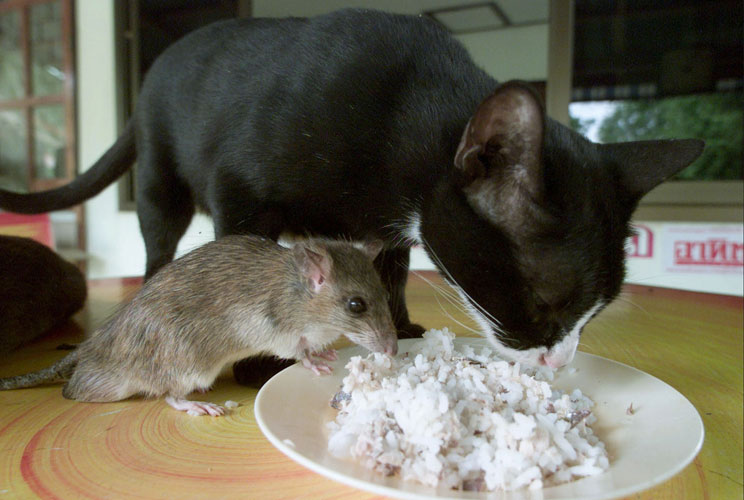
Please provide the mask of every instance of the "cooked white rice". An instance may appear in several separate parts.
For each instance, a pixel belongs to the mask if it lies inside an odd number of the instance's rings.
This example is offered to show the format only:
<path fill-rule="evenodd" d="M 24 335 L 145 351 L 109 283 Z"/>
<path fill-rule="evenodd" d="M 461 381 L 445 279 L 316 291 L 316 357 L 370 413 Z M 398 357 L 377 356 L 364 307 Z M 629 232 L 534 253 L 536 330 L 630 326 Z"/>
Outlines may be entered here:
<path fill-rule="evenodd" d="M 543 374 L 531 375 L 519 366 L 499 359 L 485 346 L 477 352 L 469 345 L 455 350 L 452 333 L 445 329 L 426 331 L 423 339 L 397 358 L 377 353 L 353 357 L 346 366 L 349 372 L 331 405 L 340 410 L 335 420 L 329 423 L 329 450 L 335 457 L 356 459 L 365 466 L 387 475 L 398 474 L 405 480 L 415 480 L 427 485 L 466 490 L 511 490 L 525 487 L 536 489 L 603 472 L 609 465 L 606 449 L 589 427 L 596 419 L 590 410 L 594 403 L 577 389 L 569 395 L 550 387 Z"/>

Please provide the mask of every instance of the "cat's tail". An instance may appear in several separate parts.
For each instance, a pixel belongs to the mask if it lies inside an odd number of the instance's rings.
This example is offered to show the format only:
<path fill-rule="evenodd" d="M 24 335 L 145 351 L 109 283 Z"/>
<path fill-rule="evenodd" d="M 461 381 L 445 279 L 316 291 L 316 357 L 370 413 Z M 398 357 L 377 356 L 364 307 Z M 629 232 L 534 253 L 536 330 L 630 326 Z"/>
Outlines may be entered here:
<path fill-rule="evenodd" d="M 36 386 L 42 384 L 63 381 L 70 378 L 75 368 L 78 358 L 78 352 L 74 351 L 49 367 L 38 371 L 22 375 L 4 378 L 0 378 L 0 390 L 17 389 Z"/>
<path fill-rule="evenodd" d="M 0 189 L 0 208 L 11 212 L 31 214 L 47 212 L 67 208 L 78 204 L 96 195 L 126 172 L 132 165 L 136 158 L 136 149 L 134 137 L 134 125 L 131 118 L 120 137 L 93 166 L 69 183 L 61 187 L 46 191 L 30 193 L 17 193 Z"/>

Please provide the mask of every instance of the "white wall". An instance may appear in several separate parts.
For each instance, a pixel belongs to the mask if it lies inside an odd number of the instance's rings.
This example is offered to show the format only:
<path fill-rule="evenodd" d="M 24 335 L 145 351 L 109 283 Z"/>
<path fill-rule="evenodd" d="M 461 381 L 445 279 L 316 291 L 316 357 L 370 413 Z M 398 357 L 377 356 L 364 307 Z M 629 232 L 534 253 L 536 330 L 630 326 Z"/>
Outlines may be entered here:
<path fill-rule="evenodd" d="M 500 81 L 512 79 L 518 79 L 530 81 L 541 81 L 547 79 L 547 58 L 548 24 L 543 24 L 510 28 L 484 32 L 460 35 L 455 37 L 466 47 L 476 64 Z"/>
<path fill-rule="evenodd" d="M 76 0 L 75 5 L 77 85 L 78 160 L 81 172 L 90 167 L 118 138 L 116 87 L 118 81 L 115 65 L 114 26 L 114 0 Z M 133 212 L 123 212 L 119 210 L 118 187 L 114 184 L 85 204 L 87 251 L 90 256 L 88 271 L 88 278 L 138 276 L 144 273 L 145 253 L 136 216 Z M 197 217 L 179 246 L 179 254 L 213 238 L 212 225 L 206 217 Z"/>
<path fill-rule="evenodd" d="M 547 76 L 547 59 L 548 23 L 521 27 L 509 28 L 455 36 L 468 50 L 477 64 L 499 80 L 517 79 L 530 80 L 545 80 Z M 430 0 L 407 0 L 403 2 L 399 0 L 345 0 L 299 1 L 253 0 L 253 13 L 255 17 L 312 16 L 325 13 L 344 7 L 372 7 L 376 9 L 405 14 L 415 14 L 427 9 L 452 6 L 452 2 L 447 0 L 438 1 Z"/>

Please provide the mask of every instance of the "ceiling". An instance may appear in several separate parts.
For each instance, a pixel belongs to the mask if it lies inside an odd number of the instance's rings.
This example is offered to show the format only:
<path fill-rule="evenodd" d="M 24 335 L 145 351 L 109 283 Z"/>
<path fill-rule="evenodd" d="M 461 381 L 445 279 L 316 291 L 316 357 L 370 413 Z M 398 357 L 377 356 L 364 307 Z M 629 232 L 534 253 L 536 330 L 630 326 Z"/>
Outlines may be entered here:
<path fill-rule="evenodd" d="M 250 9 L 256 17 L 284 17 L 288 16 L 309 17 L 348 7 L 368 8 L 404 14 L 423 14 L 432 16 L 455 33 L 465 33 L 548 22 L 548 0 L 404 0 L 249 0 Z M 139 10 L 145 12 L 156 12 L 184 22 L 188 25 L 192 24 L 192 14 L 196 11 L 209 17 L 231 17 L 236 15 L 242 0 L 139 0 Z"/>
<path fill-rule="evenodd" d="M 489 30 L 528 24 L 546 23 L 548 19 L 548 0 L 495 0 L 489 1 L 467 0 L 408 0 L 404 2 L 399 0 L 332 0 L 314 1 L 292 0 L 253 0 L 253 11 L 256 16 L 267 17 L 297 16 L 308 17 L 346 7 L 361 7 L 406 14 L 423 14 L 430 15 L 454 33 L 464 33 Z"/>
<path fill-rule="evenodd" d="M 586 89 L 652 85 L 662 94 L 679 94 L 721 89 L 721 83 L 741 89 L 744 70 L 742 34 L 744 30 L 744 2 L 738 0 L 575 0 L 573 86 Z M 503 33 L 503 28 L 547 24 L 549 12 L 549 0 L 287 0 L 138 0 L 143 34 L 143 69 L 160 50 L 185 33 L 212 20 L 236 16 L 240 5 L 250 5 L 255 17 L 312 16 L 346 7 L 363 7 L 400 13 L 429 15 L 456 34 L 482 32 Z"/>

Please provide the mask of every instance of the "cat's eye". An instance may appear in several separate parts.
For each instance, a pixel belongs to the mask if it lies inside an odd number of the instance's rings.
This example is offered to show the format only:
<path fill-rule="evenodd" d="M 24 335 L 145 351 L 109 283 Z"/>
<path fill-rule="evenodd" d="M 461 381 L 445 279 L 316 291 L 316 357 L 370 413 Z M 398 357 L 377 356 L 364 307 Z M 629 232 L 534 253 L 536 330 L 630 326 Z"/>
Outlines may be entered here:
<path fill-rule="evenodd" d="M 532 293 L 532 297 L 533 301 L 538 308 L 545 308 L 549 307 L 549 306 L 548 302 L 543 299 L 538 293 L 533 291 Z"/>
<path fill-rule="evenodd" d="M 367 305 L 363 298 L 359 297 L 353 297 L 348 300 L 346 306 L 347 310 L 353 314 L 360 314 L 364 313 L 367 309 Z"/>

